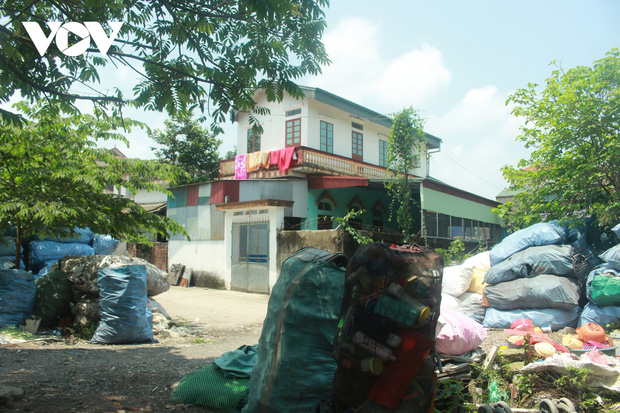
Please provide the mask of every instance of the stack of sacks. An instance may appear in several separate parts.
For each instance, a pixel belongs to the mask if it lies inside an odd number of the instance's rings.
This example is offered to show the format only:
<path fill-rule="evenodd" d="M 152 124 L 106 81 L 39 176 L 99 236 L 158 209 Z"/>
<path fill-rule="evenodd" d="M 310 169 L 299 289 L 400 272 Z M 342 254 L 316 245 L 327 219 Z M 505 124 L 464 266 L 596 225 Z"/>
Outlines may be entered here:
<path fill-rule="evenodd" d="M 586 285 L 586 292 L 588 301 L 581 314 L 579 326 L 589 323 L 595 323 L 602 326 L 611 323 L 617 323 L 620 318 L 620 243 L 599 256 L 606 262 L 597 267 L 589 273 Z"/>
<path fill-rule="evenodd" d="M 491 267 L 483 280 L 488 284 L 484 289 L 485 305 L 488 305 L 483 323 L 487 328 L 509 328 L 513 320 L 526 318 L 532 320 L 535 325 L 549 327 L 554 330 L 576 326 L 580 312 L 579 306 L 580 288 L 573 267 L 573 251 L 571 246 L 566 244 L 567 240 L 565 229 L 553 223 L 540 223 L 513 233 L 492 249 L 490 255 Z"/>
<path fill-rule="evenodd" d="M 490 254 L 488 251 L 476 255 L 464 261 L 461 265 L 446 267 L 444 268 L 442 284 L 442 297 L 440 313 L 446 310 L 452 310 L 468 316 L 477 322 L 482 323 L 485 313 L 486 308 L 482 305 L 483 299 L 482 292 L 484 275 L 490 269 Z"/>
<path fill-rule="evenodd" d="M 48 273 L 52 265 L 62 258 L 69 255 L 74 256 L 88 256 L 96 254 L 91 246 L 95 234 L 88 229 L 75 228 L 76 237 L 49 237 L 42 241 L 33 241 L 29 244 L 30 254 L 30 259 L 29 261 L 30 269 L 40 277 Z"/>

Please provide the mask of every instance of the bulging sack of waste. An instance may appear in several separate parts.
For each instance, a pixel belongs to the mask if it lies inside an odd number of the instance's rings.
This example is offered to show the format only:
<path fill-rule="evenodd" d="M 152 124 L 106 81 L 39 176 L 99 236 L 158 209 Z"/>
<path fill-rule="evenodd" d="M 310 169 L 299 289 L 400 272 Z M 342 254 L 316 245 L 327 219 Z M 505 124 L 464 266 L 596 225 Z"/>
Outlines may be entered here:
<path fill-rule="evenodd" d="M 127 265 L 142 265 L 146 268 L 147 274 L 147 292 L 149 297 L 155 296 L 169 290 L 170 286 L 167 280 L 168 274 L 157 267 L 143 259 L 123 256 L 109 255 L 111 256 L 95 255 L 96 256 L 78 258 L 74 257 L 70 257 L 59 262 L 57 267 L 68 274 L 69 279 L 77 289 L 83 292 L 96 295 L 99 294 L 99 288 L 97 284 L 97 280 L 99 269 L 112 266 Z"/>
<path fill-rule="evenodd" d="M 146 268 L 142 265 L 124 265 L 126 266 L 107 267 L 99 270 L 98 284 L 100 291 L 100 299 L 99 303 L 101 320 L 91 340 L 92 343 L 103 344 L 122 344 L 151 342 L 153 338 L 151 323 L 152 313 L 147 309 L 146 274 Z"/>

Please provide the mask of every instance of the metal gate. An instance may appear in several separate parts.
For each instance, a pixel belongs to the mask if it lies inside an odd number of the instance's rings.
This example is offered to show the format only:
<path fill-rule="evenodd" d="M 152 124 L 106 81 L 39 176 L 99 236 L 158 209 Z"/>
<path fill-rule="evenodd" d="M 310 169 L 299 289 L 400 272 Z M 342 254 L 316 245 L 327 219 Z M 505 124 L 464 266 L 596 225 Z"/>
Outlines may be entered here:
<path fill-rule="evenodd" d="M 233 223 L 232 240 L 231 275 L 231 289 L 236 290 L 269 293 L 269 222 L 265 223 Z"/>

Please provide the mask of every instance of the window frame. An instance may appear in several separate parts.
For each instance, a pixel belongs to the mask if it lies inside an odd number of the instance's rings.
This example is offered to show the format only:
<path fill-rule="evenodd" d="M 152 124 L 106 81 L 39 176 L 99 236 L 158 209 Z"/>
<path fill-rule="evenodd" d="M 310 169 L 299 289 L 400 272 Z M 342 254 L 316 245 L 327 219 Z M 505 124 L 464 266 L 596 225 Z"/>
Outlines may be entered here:
<path fill-rule="evenodd" d="M 388 167 L 387 163 L 388 163 L 387 157 L 388 147 L 388 141 L 381 139 L 379 139 L 379 166 L 386 168 Z"/>
<path fill-rule="evenodd" d="M 257 152 L 260 151 L 261 141 L 261 134 L 253 132 L 251 128 L 247 130 L 247 140 L 246 145 L 247 153 Z M 256 140 L 258 140 L 258 149 L 256 149 Z M 251 141 L 252 145 L 250 147 L 250 143 Z"/>
<path fill-rule="evenodd" d="M 285 147 L 296 147 L 301 145 L 301 117 L 293 119 L 286 120 L 285 127 Z M 299 130 L 295 131 L 296 122 Z M 290 124 L 290 129 L 288 128 Z"/>
<path fill-rule="evenodd" d="M 351 143 L 352 153 L 351 159 L 358 161 L 363 161 L 363 134 L 356 131 L 352 131 L 351 137 L 352 137 Z M 357 147 L 357 152 L 356 150 Z"/>
<path fill-rule="evenodd" d="M 333 153 L 333 145 L 334 127 L 333 123 L 328 122 L 320 119 L 320 150 L 329 153 Z M 325 144 L 323 141 L 325 138 Z"/>

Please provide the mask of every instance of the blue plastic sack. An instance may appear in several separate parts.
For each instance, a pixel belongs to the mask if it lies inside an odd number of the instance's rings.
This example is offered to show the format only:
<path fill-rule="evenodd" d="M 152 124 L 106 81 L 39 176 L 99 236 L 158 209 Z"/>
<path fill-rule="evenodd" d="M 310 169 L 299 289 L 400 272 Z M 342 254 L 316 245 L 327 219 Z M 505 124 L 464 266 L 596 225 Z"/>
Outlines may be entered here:
<path fill-rule="evenodd" d="M 549 327 L 554 330 L 558 330 L 567 327 L 576 327 L 580 314 L 580 307 L 577 306 L 570 310 L 562 309 L 529 309 L 499 310 L 491 307 L 486 310 L 483 326 L 489 328 L 510 328 L 513 321 L 524 318 L 530 319 L 535 326 L 544 327 Z"/>
<path fill-rule="evenodd" d="M 539 223 L 517 231 L 503 239 L 501 242 L 491 249 L 490 254 L 491 265 L 494 265 L 507 259 L 512 255 L 529 247 L 557 244 L 562 244 L 566 242 L 566 230 L 554 223 Z"/>
<path fill-rule="evenodd" d="M 52 241 L 34 241 L 30 243 L 30 265 L 33 269 L 38 270 L 42 268 L 42 264 L 46 261 L 54 260 L 58 260 L 68 255 L 79 256 L 87 256 L 94 255 L 94 251 L 92 247 L 86 244 L 80 243 L 64 243 Z"/>
<path fill-rule="evenodd" d="M 590 302 L 584 308 L 580 316 L 578 326 L 581 326 L 588 323 L 595 323 L 603 327 L 607 324 L 620 322 L 620 306 L 613 306 L 599 307 Z"/>
<path fill-rule="evenodd" d="M 495 265 L 492 265 L 485 275 L 484 281 L 492 285 L 521 278 L 525 278 L 532 277 L 543 274 L 548 274 L 566 276 L 574 276 L 572 249 L 571 245 L 548 245 L 544 246 L 530 247 L 524 250 L 514 254 L 507 259 Z"/>
<path fill-rule="evenodd" d="M 13 266 L 15 263 L 15 255 L 10 255 L 12 256 L 0 256 L 0 266 L 5 267 L 3 268 L 8 268 L 10 267 L 6 267 L 4 262 L 8 262 L 12 264 Z M 25 269 L 25 265 L 22 259 L 20 257 L 20 268 L 18 269 Z"/>
<path fill-rule="evenodd" d="M 96 234 L 93 239 L 92 247 L 93 247 L 95 255 L 112 255 L 120 242 L 109 235 Z"/>
<path fill-rule="evenodd" d="M 4 236 L 0 237 L 0 256 L 11 256 L 15 257 L 16 251 L 16 245 L 15 240 L 13 237 L 7 236 Z"/>
<path fill-rule="evenodd" d="M 547 274 L 543 274 L 532 278 L 526 278 L 518 279 L 493 285 L 485 286 L 484 293 L 490 307 L 503 310 L 522 309 L 544 309 L 548 308 L 565 309 L 571 309 L 579 305 L 580 291 L 579 285 L 576 280 L 564 277 Z"/>
<path fill-rule="evenodd" d="M 0 270 L 0 327 L 18 327 L 21 323 L 23 319 L 31 316 L 34 307 L 36 296 L 36 287 L 32 273 L 28 271 L 20 270 Z"/>
<path fill-rule="evenodd" d="M 147 306 L 147 288 L 146 284 L 147 274 L 145 265 L 126 265 L 122 266 L 99 268 L 97 282 L 99 289 L 99 304 L 101 320 L 90 343 L 107 344 L 124 344 L 149 342 L 153 340 L 152 321 L 152 314 Z"/>
<path fill-rule="evenodd" d="M 618 244 L 610 248 L 600 255 L 600 258 L 606 262 L 615 262 L 620 263 L 620 244 Z"/>
<path fill-rule="evenodd" d="M 50 241 L 66 243 L 74 243 L 91 244 L 92 241 L 95 234 L 88 228 L 83 229 L 75 227 L 73 231 L 78 235 L 72 236 L 68 236 L 69 232 L 67 230 L 66 237 L 65 234 L 60 234 L 57 236 L 52 237 L 48 237 L 44 240 Z"/>

